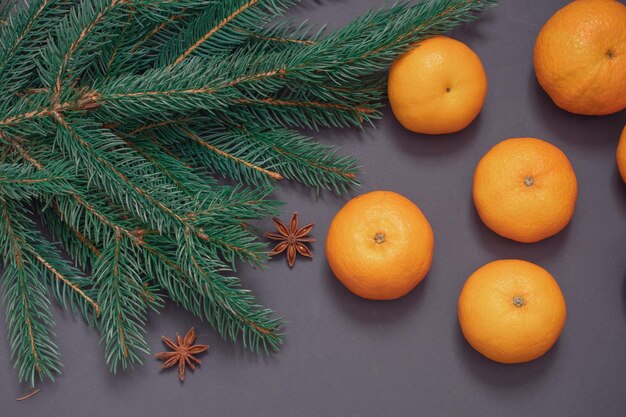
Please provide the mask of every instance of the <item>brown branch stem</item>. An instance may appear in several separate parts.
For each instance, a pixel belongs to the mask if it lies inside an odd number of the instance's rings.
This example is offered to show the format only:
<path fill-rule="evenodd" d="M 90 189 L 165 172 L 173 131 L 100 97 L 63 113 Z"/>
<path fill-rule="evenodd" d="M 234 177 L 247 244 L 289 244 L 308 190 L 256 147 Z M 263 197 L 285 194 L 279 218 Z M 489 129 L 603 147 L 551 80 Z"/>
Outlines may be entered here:
<path fill-rule="evenodd" d="M 0 177 L 0 183 L 17 184 L 35 184 L 49 182 L 56 180 L 60 180 L 65 178 L 62 177 L 52 177 L 37 179 L 16 179 L 6 178 Z"/>
<path fill-rule="evenodd" d="M 313 101 L 306 101 L 288 100 L 278 99 L 270 97 L 271 98 L 259 99 L 237 99 L 235 103 L 247 105 L 264 104 L 275 106 L 298 107 L 323 108 L 340 110 L 353 112 L 361 114 L 372 114 L 376 112 L 376 109 L 368 107 L 358 106 L 353 107 L 335 103 L 329 103 Z"/>
<path fill-rule="evenodd" d="M 153 130 L 158 128 L 178 124 L 182 124 L 187 122 L 192 119 L 185 116 L 159 122 L 151 123 L 143 125 L 128 133 L 121 135 L 125 137 L 130 137 L 136 135 L 145 131 Z"/>
<path fill-rule="evenodd" d="M 33 254 L 38 261 L 47 269 L 51 272 L 56 279 L 62 282 L 76 292 L 90 304 L 91 304 L 94 309 L 96 316 L 99 314 L 99 308 L 96 302 L 91 298 L 79 287 L 64 276 L 43 258 L 39 253 L 33 252 Z"/>
<path fill-rule="evenodd" d="M 34 23 L 38 18 L 46 7 L 47 7 L 51 0 L 46 0 L 41 3 L 39 8 L 33 15 L 28 23 L 26 27 L 16 39 L 11 48 L 9 54 L 7 54 L 7 57 L 2 65 L 3 67 L 9 61 L 16 51 L 19 45 L 26 36 L 31 29 Z"/>
<path fill-rule="evenodd" d="M 201 146 L 212 151 L 221 156 L 242 164 L 248 167 L 258 171 L 268 176 L 273 179 L 278 180 L 282 180 L 283 176 L 277 172 L 271 171 L 253 164 L 226 152 L 208 143 L 198 136 L 192 132 L 182 127 L 181 130 L 184 134 L 197 143 Z"/>
<path fill-rule="evenodd" d="M 40 372 L 42 371 L 41 360 L 37 351 L 33 328 L 31 320 L 30 306 L 28 296 L 28 288 L 22 277 L 19 277 L 20 285 L 25 311 L 25 322 L 30 343 L 30 347 L 35 363 L 35 368 Z M 2 204 L 2 212 L 7 228 L 7 236 L 10 241 L 12 246 L 17 268 L 23 271 L 23 256 L 19 242 L 20 238 L 14 235 L 11 225 L 11 218 L 9 215 L 5 200 L 0 199 L 0 204 Z"/>
<path fill-rule="evenodd" d="M 305 163 L 315 167 L 322 170 L 335 173 L 349 179 L 355 179 L 356 175 L 353 173 L 345 172 L 337 168 L 323 165 L 311 159 L 303 158 L 302 156 L 286 151 L 282 148 L 276 145 L 272 145 L 272 149 L 278 153 L 286 156 L 292 158 L 297 159 Z M 259 139 L 247 129 L 243 126 L 238 126 L 246 135 L 252 139 L 257 142 L 263 142 Z"/>
<path fill-rule="evenodd" d="M 35 118 L 47 117 L 63 113 L 67 111 L 80 110 L 90 110 L 99 107 L 101 101 L 97 92 L 93 91 L 89 91 L 74 102 L 70 102 L 58 103 L 16 115 L 0 120 L 0 126 L 10 126 Z"/>
<path fill-rule="evenodd" d="M 118 6 L 125 3 L 129 0 L 111 0 L 111 3 L 100 11 L 95 17 L 92 22 L 81 31 L 78 36 L 70 45 L 67 52 L 64 55 L 61 64 L 58 69 L 54 85 L 52 102 L 56 103 L 61 93 L 63 76 L 66 68 L 81 44 L 94 29 L 99 24 L 106 14 Z"/>
<path fill-rule="evenodd" d="M 199 39 L 190 47 L 186 50 L 174 61 L 173 66 L 177 65 L 185 59 L 195 50 L 217 32 L 246 10 L 251 7 L 258 3 L 258 0 L 250 0 L 232 13 L 224 19 L 216 26 L 206 33 Z"/>
<path fill-rule="evenodd" d="M 251 32 L 247 32 L 236 28 L 237 31 L 245 33 L 248 36 L 254 38 L 268 41 L 272 42 L 283 43 L 293 43 L 300 44 L 308 46 L 312 46 L 316 44 L 316 41 L 311 40 L 307 39 L 297 39 L 282 37 L 277 37 L 265 36 Z"/>
<path fill-rule="evenodd" d="M 120 296 L 118 283 L 120 278 L 119 269 L 119 240 L 120 236 L 118 235 L 115 240 L 114 259 L 113 271 L 114 281 L 114 287 L 115 291 L 118 301 L 115 306 L 118 322 L 118 327 L 120 335 L 120 343 L 123 348 L 124 357 L 128 357 L 129 353 L 128 348 L 126 344 L 126 339 L 125 332 L 122 325 L 122 321 L 121 312 L 119 306 L 119 300 Z"/>
<path fill-rule="evenodd" d="M 135 44 L 131 50 L 132 53 L 136 52 L 139 48 L 142 45 L 154 36 L 163 29 L 170 23 L 177 20 L 183 19 L 186 16 L 182 15 L 174 15 L 169 18 L 166 22 L 163 22 L 155 26 L 152 31 L 151 31 L 145 36 L 136 44 Z M 181 12 L 182 13 L 186 11 L 184 8 Z"/>

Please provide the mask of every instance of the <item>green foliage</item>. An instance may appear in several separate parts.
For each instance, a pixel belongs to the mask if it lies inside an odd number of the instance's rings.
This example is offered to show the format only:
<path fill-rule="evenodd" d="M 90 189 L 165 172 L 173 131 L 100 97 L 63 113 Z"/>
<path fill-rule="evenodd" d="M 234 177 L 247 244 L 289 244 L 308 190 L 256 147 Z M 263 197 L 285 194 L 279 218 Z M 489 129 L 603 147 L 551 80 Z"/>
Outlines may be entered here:
<path fill-rule="evenodd" d="M 4 265 L 2 284 L 10 344 L 20 379 L 34 385 L 37 378 L 52 378 L 60 371 L 59 351 L 54 343 L 48 291 L 57 302 L 78 312 L 100 332 L 108 364 L 113 371 L 139 363 L 149 350 L 144 337 L 147 312 L 159 309 L 166 297 L 212 325 L 224 337 L 253 350 L 277 350 L 282 342 L 282 319 L 260 306 L 234 275 L 240 260 L 260 267 L 266 258 L 265 246 L 249 223 L 277 212 L 278 203 L 269 197 L 278 181 L 293 180 L 315 189 L 344 193 L 357 185 L 357 161 L 338 153 L 338 148 L 318 143 L 293 128 L 360 126 L 376 119 L 385 92 L 386 72 L 393 60 L 417 40 L 452 29 L 492 4 L 495 0 L 427 0 L 415 5 L 399 4 L 370 13 L 327 37 L 314 27 L 285 20 L 273 21 L 298 1 L 292 0 L 33 0 L 28 8 L 13 4 L 0 11 L 0 185 L 0 248 Z M 42 221 L 76 264 L 64 260 L 58 247 L 43 238 L 26 207 L 34 206 Z M 221 176 L 242 185 L 222 185 Z"/>
<path fill-rule="evenodd" d="M 52 338 L 52 328 L 54 324 L 51 313 L 44 280 L 40 278 L 38 265 L 41 261 L 36 245 L 41 242 L 33 223 L 20 203 L 2 198 L 0 202 L 0 232 L 3 237 L 0 247 L 4 256 L 3 299 L 7 308 L 7 325 L 11 348 L 14 356 L 20 380 L 26 380 L 33 386 L 36 376 L 53 378 L 54 374 L 60 371 L 60 354 Z"/>

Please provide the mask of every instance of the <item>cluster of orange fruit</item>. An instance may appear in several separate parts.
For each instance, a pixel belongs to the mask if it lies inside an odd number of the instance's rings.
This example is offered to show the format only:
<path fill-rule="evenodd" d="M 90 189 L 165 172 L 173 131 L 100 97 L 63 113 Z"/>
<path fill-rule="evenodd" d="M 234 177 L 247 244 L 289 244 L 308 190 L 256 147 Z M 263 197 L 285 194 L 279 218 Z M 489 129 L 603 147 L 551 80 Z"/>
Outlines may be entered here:
<path fill-rule="evenodd" d="M 326 257 L 335 275 L 350 290 L 361 297 L 378 300 L 396 299 L 410 292 L 428 274 L 433 256 L 434 236 L 429 222 L 417 206 L 401 195 L 387 191 L 375 191 L 352 199 L 336 215 L 329 228 L 326 244 Z M 573 113 L 592 115 L 610 114 L 626 108 L 626 6 L 614 0 L 576 0 L 554 14 L 541 30 L 535 44 L 535 71 L 540 84 L 558 106 Z M 518 363 L 532 360 L 548 352 L 560 335 L 566 321 L 566 304 L 558 284 L 549 272 L 537 265 L 521 260 L 510 259 L 491 262 L 475 271 L 466 281 L 458 300 L 458 319 L 465 338 L 478 351 L 490 359 L 504 363 Z M 578 194 L 576 175 L 566 155 L 553 144 L 534 138 L 513 138 L 499 143 L 486 153 L 475 168 L 473 198 L 477 212 L 484 224 L 499 235 L 523 243 L 537 242 L 559 233 L 572 219 Z M 430 134 L 452 133 L 467 127 L 481 111 L 487 92 L 487 78 L 479 57 L 466 44 L 438 35 L 423 42 L 396 61 L 389 74 L 389 98 L 394 113 L 401 124 L 411 131 Z M 626 182 L 626 132 L 625 128 L 618 149 L 618 167 Z"/>

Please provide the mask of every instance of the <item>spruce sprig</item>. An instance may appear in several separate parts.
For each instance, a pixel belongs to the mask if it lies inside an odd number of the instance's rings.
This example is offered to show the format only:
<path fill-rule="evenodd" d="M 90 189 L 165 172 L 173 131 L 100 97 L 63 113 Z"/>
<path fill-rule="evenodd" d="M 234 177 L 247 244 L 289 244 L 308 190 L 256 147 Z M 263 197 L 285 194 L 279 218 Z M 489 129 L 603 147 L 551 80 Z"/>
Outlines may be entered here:
<path fill-rule="evenodd" d="M 33 0 L 28 8 L 14 4 L 0 11 L 0 215 L 0 248 L 4 265 L 2 284 L 10 344 L 20 380 L 34 385 L 37 378 L 52 378 L 61 370 L 60 354 L 54 342 L 47 286 L 56 301 L 75 310 L 100 331 L 107 362 L 113 371 L 138 363 L 149 350 L 144 337 L 147 311 L 159 309 L 166 297 L 208 322 L 224 337 L 253 350 L 277 350 L 282 342 L 282 319 L 260 306 L 234 275 L 239 260 L 261 267 L 267 254 L 250 222 L 275 213 L 279 203 L 268 197 L 278 182 L 285 179 L 342 194 L 357 185 L 358 164 L 334 147 L 318 143 L 293 128 L 360 126 L 377 118 L 385 90 L 386 72 L 393 60 L 413 43 L 470 20 L 496 0 L 426 0 L 415 5 L 399 4 L 371 12 L 342 29 L 325 36 L 311 25 L 276 19 L 299 1 L 293 0 Z M 63 259 L 60 248 L 44 239 L 27 209 L 34 206 L 44 224 L 75 262 L 75 266 Z M 242 185 L 223 185 L 217 177 L 227 177 Z"/>

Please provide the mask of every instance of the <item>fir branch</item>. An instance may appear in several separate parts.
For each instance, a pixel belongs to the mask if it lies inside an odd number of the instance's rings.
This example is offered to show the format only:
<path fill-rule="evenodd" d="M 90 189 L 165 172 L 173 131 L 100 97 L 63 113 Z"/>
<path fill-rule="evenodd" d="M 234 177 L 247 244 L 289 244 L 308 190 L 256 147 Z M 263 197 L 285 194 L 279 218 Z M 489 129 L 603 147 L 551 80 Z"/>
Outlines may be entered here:
<path fill-rule="evenodd" d="M 19 200 L 29 200 L 34 197 L 39 196 L 45 193 L 54 194 L 64 194 L 69 193 L 71 189 L 70 182 L 73 179 L 67 175 L 68 169 L 68 163 L 57 164 L 49 166 L 45 169 L 37 171 L 33 170 L 29 164 L 6 164 L 0 163 L 0 195 L 6 199 Z"/>
<path fill-rule="evenodd" d="M 83 316 L 89 323 L 93 323 L 92 318 L 98 317 L 99 311 L 99 307 L 95 301 L 92 287 L 93 283 L 87 278 L 81 272 L 67 264 L 60 256 L 57 249 L 41 238 L 31 246 L 30 253 L 38 263 L 40 273 L 39 274 L 53 290 L 53 294 L 56 300 L 65 307 L 69 307 L 74 311 L 79 310 Z"/>
<path fill-rule="evenodd" d="M 236 99 L 235 104 L 250 107 L 252 114 L 258 114 L 261 120 L 266 118 L 273 119 L 278 123 L 287 126 L 298 126 L 316 129 L 320 126 L 342 127 L 359 126 L 366 122 L 371 122 L 380 115 L 376 108 L 365 105 L 353 106 L 338 103 L 309 100 L 291 100 L 272 97 L 260 99 Z"/>
<path fill-rule="evenodd" d="M 206 299 L 202 303 L 202 310 L 196 310 L 196 314 L 209 320 L 217 328 L 221 327 L 214 317 L 226 317 L 225 314 L 231 317 L 231 321 L 229 333 L 235 335 L 249 327 L 245 332 L 246 336 L 245 344 L 249 346 L 253 345 L 256 346 L 260 343 L 267 348 L 274 346 L 279 343 L 280 337 L 269 331 L 264 330 L 265 323 L 256 320 L 256 312 L 250 316 L 249 308 L 255 308 L 254 304 L 250 307 L 245 307 L 240 302 L 237 308 L 228 305 L 226 300 L 221 300 L 221 305 L 218 309 L 228 307 L 228 311 L 222 312 L 211 310 L 210 314 L 201 312 L 209 308 L 206 304 L 210 302 L 206 300 L 207 295 L 197 295 L 201 299 Z M 224 194 L 220 196 L 216 196 L 213 201 L 207 203 L 207 207 L 203 213 L 194 213 L 188 215 L 194 217 L 204 217 L 208 215 L 214 217 L 222 213 L 230 217 L 245 218 L 247 215 L 244 209 L 246 205 L 260 203 L 263 199 L 263 195 L 259 195 L 253 196 L 248 193 L 242 193 L 234 190 L 228 195 Z M 131 231 L 115 223 L 104 214 L 98 213 L 97 215 L 99 219 L 114 228 L 115 233 L 120 234 L 129 238 L 129 243 L 135 244 L 139 247 L 147 249 L 151 254 L 160 256 L 159 260 L 167 259 L 160 251 L 148 245 L 144 239 L 138 238 L 135 231 Z M 205 255 L 195 254 L 192 252 L 189 256 L 198 263 L 198 259 L 203 259 L 203 263 L 212 258 L 212 253 L 205 251 Z M 88 203 L 78 196 L 74 196 L 74 200 L 78 201 L 85 206 L 89 208 L 89 213 L 97 213 L 94 202 Z M 205 280 L 209 276 L 213 279 L 224 280 L 209 269 L 201 269 Z M 216 261 L 210 261 L 214 268 L 221 270 L 225 268 L 224 266 L 219 264 L 213 264 Z M 217 230 L 210 231 L 211 239 L 217 240 Z M 239 198 L 239 202 L 234 200 L 226 206 L 223 202 L 227 200 L 227 195 L 229 199 Z M 170 247 L 176 247 L 176 244 L 173 242 L 166 245 Z M 241 295 L 249 298 L 248 293 L 244 291 Z M 78 221 L 78 217 L 74 214 L 72 217 L 74 221 Z M 210 282 L 204 284 L 214 286 L 216 285 Z M 170 261 L 168 266 L 171 267 L 174 261 Z M 204 246 L 195 244 L 201 249 Z M 233 282 L 234 278 L 230 278 L 229 282 Z M 154 236 L 157 240 L 163 238 Z M 240 330 L 242 323 L 246 324 Z M 264 343 L 260 339 L 267 339 Z M 239 213 L 233 211 L 235 208 Z M 63 206 L 68 207 L 67 203 Z M 147 270 L 150 270 L 146 264 Z M 227 234 L 231 235 L 232 231 Z M 224 191 L 228 190 L 224 187 Z M 245 232 L 242 236 L 246 236 Z M 271 324 L 275 327 L 276 324 Z"/>
<path fill-rule="evenodd" d="M 360 126 L 380 116 L 378 111 L 385 94 L 386 71 L 396 57 L 417 42 L 470 20 L 496 0 L 427 0 L 414 5 L 399 4 L 373 12 L 324 38 L 309 25 L 269 24 L 297 0 L 35 0 L 31 8 L 16 10 L 0 28 L 0 247 L 6 267 L 3 288 L 11 347 L 21 379 L 34 383 L 36 377 L 51 377 L 60 370 L 58 351 L 52 342 L 46 283 L 58 302 L 78 311 L 101 330 L 107 361 L 113 370 L 137 363 L 148 350 L 143 336 L 147 311 L 161 305 L 161 289 L 177 303 L 208 322 L 225 338 L 242 341 L 250 349 L 276 350 L 282 342 L 282 320 L 263 308 L 232 274 L 239 260 L 262 266 L 266 250 L 248 223 L 274 213 L 278 203 L 268 198 L 275 180 L 292 179 L 310 187 L 343 193 L 358 184 L 356 161 L 285 127 Z M 82 269 L 93 272 L 91 277 L 64 262 L 56 246 L 42 237 L 22 207 L 35 201 L 46 225 Z M 254 187 L 219 186 L 216 176 L 225 176 Z"/>
<path fill-rule="evenodd" d="M 0 40 L 0 75 L 2 76 L 12 69 L 19 68 L 12 60 L 21 49 L 30 37 L 31 31 L 50 5 L 55 3 L 55 0 L 40 0 L 33 3 L 29 8 L 18 11 L 15 17 L 11 19 L 1 33 Z M 33 67 L 29 66 L 18 71 L 21 77 L 26 77 L 25 72 Z"/>
<path fill-rule="evenodd" d="M 0 24 L 7 25 L 10 18 L 12 13 L 15 11 L 17 0 L 8 0 L 1 3 L 0 8 Z"/>
<path fill-rule="evenodd" d="M 245 39 L 243 33 L 247 30 L 251 30 L 261 27 L 271 19 L 281 14 L 290 6 L 294 4 L 296 0 L 231 0 L 217 3 L 213 8 L 209 9 L 189 24 L 177 37 L 173 38 L 164 48 L 159 60 L 159 65 L 178 65 L 193 54 L 199 54 L 205 56 L 210 56 L 216 53 L 223 54 L 242 43 Z M 230 27 L 236 25 L 237 29 Z"/>
<path fill-rule="evenodd" d="M 124 72 L 129 70 L 123 67 L 125 63 L 132 62 L 132 72 L 138 74 L 154 67 L 164 43 L 173 37 L 191 19 L 198 16 L 213 0 L 193 1 L 185 1 L 171 2 L 163 7 L 141 9 L 134 13 L 134 19 L 131 23 L 128 35 L 120 47 L 117 56 L 112 65 L 118 72 Z M 138 63 L 138 57 L 141 58 Z"/>
<path fill-rule="evenodd" d="M 63 23 L 67 32 L 73 34 L 69 38 L 65 37 L 57 40 L 58 45 L 52 43 L 43 54 L 45 62 L 49 64 L 50 68 L 42 73 L 44 82 L 48 87 L 53 88 L 52 102 L 56 103 L 60 97 L 64 75 L 70 63 L 83 45 L 90 39 L 98 25 L 102 24 L 109 14 L 121 6 L 131 3 L 131 0 L 93 0 L 89 2 L 82 2 Z M 80 61 L 73 64 L 76 69 L 80 69 Z M 96 41 L 94 46 L 102 46 L 102 41 Z M 114 19 L 108 19 L 109 24 L 114 24 Z M 63 52 L 59 60 L 59 51 Z M 76 71 L 75 77 L 81 72 Z"/>
<path fill-rule="evenodd" d="M 56 201 L 53 201 L 48 209 L 40 208 L 41 214 L 42 222 L 50 231 L 54 239 L 61 242 L 63 248 L 80 268 L 86 268 L 93 264 L 101 252 L 97 245 L 80 230 L 68 224 L 63 219 L 63 214 L 60 210 Z"/>
<path fill-rule="evenodd" d="M 38 78 L 37 68 L 38 60 L 33 58 L 32 53 L 44 48 L 48 40 L 49 34 L 55 30 L 58 24 L 76 4 L 63 0 L 35 0 L 30 2 L 30 8 L 18 7 L 13 8 L 13 14 L 9 19 L 7 24 L 0 32 L 0 80 L 1 90 L 11 94 L 37 84 Z"/>
<path fill-rule="evenodd" d="M 38 102 L 34 102 L 27 98 L 23 98 L 16 103 L 9 103 L 13 108 L 4 112 L 4 119 L 0 119 L 0 128 L 6 128 L 18 125 L 22 123 L 35 121 L 37 119 L 49 118 L 56 114 L 61 114 L 73 111 L 82 111 L 91 110 L 99 106 L 97 93 L 89 91 L 74 98 L 70 101 L 59 103 L 49 103 L 40 98 Z M 2 106 L 0 103 L 0 111 Z M 32 123 L 30 128 L 33 128 Z"/>
<path fill-rule="evenodd" d="M 271 313 L 267 311 L 259 316 L 254 300 L 249 292 L 242 290 L 228 289 L 234 286 L 240 286 L 235 278 L 224 278 L 213 270 L 223 271 L 226 267 L 214 259 L 206 247 L 191 236 L 186 237 L 195 241 L 193 249 L 204 251 L 204 255 L 193 252 L 181 259 L 189 259 L 188 265 L 193 265 L 192 269 L 185 272 L 179 264 L 180 255 L 171 252 L 178 244 L 159 235 L 147 235 L 142 239 L 129 239 L 129 243 L 135 244 L 142 249 L 146 258 L 142 268 L 148 276 L 156 277 L 174 300 L 182 304 L 200 317 L 205 318 L 221 332 L 235 340 L 238 334 L 246 334 L 246 346 L 256 346 L 260 344 L 266 348 L 275 348 L 281 340 L 281 336 L 274 331 L 281 322 L 265 318 Z M 211 214 L 231 211 L 228 206 L 217 205 L 217 199 L 211 210 Z M 202 284 L 191 286 L 182 283 L 187 282 L 190 275 L 195 273 L 196 279 L 202 279 Z M 243 298 L 232 307 L 227 300 L 235 296 Z M 132 237 L 133 233 L 118 226 L 117 231 Z M 239 196 L 244 203 L 249 197 L 233 191 L 233 196 Z M 214 291 L 220 296 L 220 304 L 211 304 L 215 296 Z M 240 209 L 241 205 L 232 201 L 231 207 Z M 178 294 L 184 288 L 188 288 L 186 295 Z M 215 282 L 228 282 L 227 288 Z M 103 215 L 100 215 L 105 222 L 113 223 Z M 197 266 L 209 262 L 205 269 Z M 198 292 L 198 288 L 207 288 L 207 292 L 203 291 Z M 173 289 L 180 285 L 184 286 L 175 291 Z M 169 284 L 164 285 L 164 281 L 169 279 Z M 190 300 L 197 300 L 193 304 Z"/>
<path fill-rule="evenodd" d="M 254 164 L 254 163 L 247 161 L 230 153 L 224 151 L 204 140 L 194 133 L 187 129 L 181 129 L 183 134 L 202 147 L 203 147 L 227 161 L 231 161 L 235 164 L 239 164 L 245 167 L 258 172 L 274 180 L 279 180 L 284 179 L 282 175 L 278 173 Z M 215 170 L 220 172 L 229 171 L 225 167 L 223 170 Z"/>
<path fill-rule="evenodd" d="M 262 34 L 246 33 L 250 38 L 270 42 L 281 44 L 290 44 L 290 43 L 302 45 L 309 46 L 315 45 L 316 41 L 309 39 L 301 39 L 294 37 L 287 37 L 281 36 L 274 34 Z"/>
<path fill-rule="evenodd" d="M 138 156 L 131 160 L 127 155 L 120 155 L 120 153 L 133 153 L 130 149 L 121 147 L 114 149 L 116 143 L 121 145 L 118 139 L 102 130 L 90 129 L 87 124 L 83 127 L 73 126 L 60 114 L 54 113 L 54 117 L 59 126 L 57 143 L 78 161 L 82 161 L 84 166 L 99 183 L 110 195 L 115 196 L 120 204 L 125 204 L 128 210 L 134 211 L 140 216 L 145 216 L 144 209 L 150 212 L 150 220 L 154 227 L 162 231 L 172 230 L 172 226 L 167 224 L 166 218 L 181 223 L 184 227 L 188 226 L 182 217 L 167 204 L 140 185 L 142 178 L 149 167 L 145 160 Z M 116 156 L 124 160 L 124 164 L 135 164 L 128 166 L 124 173 L 122 166 L 114 160 Z M 129 196 L 134 196 L 131 202 Z M 103 166 L 107 170 L 100 170 Z M 175 193 L 170 193 L 175 197 Z"/>
<path fill-rule="evenodd" d="M 246 347 L 256 351 L 261 346 L 264 350 L 277 350 L 282 341 L 282 335 L 277 331 L 283 324 L 282 319 L 271 319 L 272 312 L 259 307 L 251 293 L 241 288 L 238 279 L 210 272 L 216 268 L 225 269 L 217 264 L 206 264 L 207 260 L 196 256 L 185 257 L 189 260 L 183 264 L 179 263 L 180 255 L 171 249 L 176 245 L 166 243 L 160 250 L 148 239 L 146 255 L 145 267 L 163 288 L 167 290 L 171 299 L 198 317 L 205 319 L 224 337 L 235 341 L 242 338 Z"/>
<path fill-rule="evenodd" d="M 90 322 L 90 305 L 97 317 L 99 309 L 90 293 L 91 282 L 82 275 L 82 273 L 66 264 L 55 249 L 44 239 L 35 237 L 31 239 L 31 244 L 28 248 L 28 252 L 35 258 L 41 268 L 39 275 L 45 278 L 52 287 L 54 297 L 64 306 L 70 305 L 73 311 L 79 309 L 85 318 Z M 4 135 L 0 135 L 19 152 L 20 156 L 40 173 L 46 173 L 51 170 L 50 166 L 45 167 L 31 156 L 18 141 Z M 45 189 L 37 190 L 43 194 L 52 193 L 56 195 L 70 192 L 66 187 L 62 191 Z M 67 173 L 67 167 L 61 167 L 63 173 Z"/>
<path fill-rule="evenodd" d="M 106 51 L 102 55 L 101 59 L 97 61 L 100 65 L 98 76 L 99 74 L 106 79 L 112 71 L 114 64 L 126 37 L 127 33 L 131 29 L 131 24 L 135 16 L 133 11 L 129 10 L 127 13 L 127 19 L 120 34 L 114 42 L 110 44 Z"/>
<path fill-rule="evenodd" d="M 145 231 L 138 229 L 134 229 L 119 220 L 123 217 L 128 217 L 126 213 L 122 213 L 116 208 L 112 206 L 106 195 L 94 195 L 93 191 L 89 190 L 85 184 L 74 183 L 74 189 L 67 195 L 55 195 L 51 203 L 52 208 L 62 222 L 66 224 L 80 240 L 94 252 L 100 252 L 90 240 L 94 240 L 105 245 L 111 242 L 113 237 L 121 234 L 133 242 L 138 242 Z M 26 145 L 34 145 L 26 142 L 20 143 L 14 141 L 10 144 L 18 150 L 19 156 L 29 163 L 38 170 L 45 170 L 46 166 L 25 149 Z M 79 231 L 86 230 L 86 234 Z"/>
<path fill-rule="evenodd" d="M 246 2 L 225 17 L 220 22 L 205 33 L 192 45 L 185 50 L 174 60 L 173 65 L 178 65 L 184 60 L 200 46 L 216 33 L 227 25 L 239 15 L 257 4 L 260 0 L 246 0 Z"/>
<path fill-rule="evenodd" d="M 59 115 L 54 115 L 61 128 L 59 132 L 65 136 L 59 137 L 57 144 L 75 156 L 75 160 L 82 161 L 94 180 L 122 206 L 144 220 L 161 233 L 173 232 L 178 236 L 191 232 L 206 241 L 217 245 L 222 256 L 230 252 L 242 259 L 257 264 L 261 258 L 256 251 L 245 249 L 236 236 L 234 243 L 207 234 L 196 224 L 208 220 L 203 218 L 192 222 L 182 212 L 193 212 L 194 203 L 180 192 L 170 180 L 138 155 L 133 163 L 128 161 L 133 153 L 130 149 L 121 147 L 112 151 L 117 140 L 110 134 L 107 140 L 102 140 L 103 131 L 91 130 L 89 134 L 72 126 Z M 124 162 L 115 163 L 115 157 L 123 158 Z M 106 171 L 101 173 L 100 166 L 108 167 Z M 71 139 L 69 144 L 65 138 Z M 76 148 L 72 142 L 77 142 Z M 144 216 L 147 211 L 150 216 Z M 180 209 L 173 209 L 174 205 Z"/>
<path fill-rule="evenodd" d="M 14 54 L 29 33 L 34 24 L 44 11 L 54 0 L 40 0 L 32 5 L 21 14 L 27 17 L 20 19 L 22 16 L 18 16 L 16 26 L 22 25 L 23 28 L 15 32 L 16 36 L 14 36 L 10 45 L 7 49 L 6 54 L 0 61 L 0 68 L 4 67 L 9 60 Z"/>
<path fill-rule="evenodd" d="M 259 169 L 251 168 L 249 162 L 254 167 L 263 167 L 263 169 L 274 169 L 282 173 L 289 179 L 301 182 L 311 187 L 330 189 L 336 192 L 342 192 L 357 184 L 356 178 L 357 168 L 354 160 L 336 155 L 337 148 L 322 145 L 295 132 L 274 127 L 266 127 L 257 123 L 248 123 L 247 127 L 227 120 L 220 124 L 200 120 L 190 125 L 193 132 L 160 125 L 150 135 L 159 143 L 181 158 L 184 164 L 200 158 L 203 167 L 209 167 L 213 173 L 225 175 L 237 181 L 243 181 L 254 184 L 266 184 L 271 177 Z M 237 158 L 223 158 L 220 154 L 213 151 L 214 147 L 233 155 Z M 185 141 L 191 137 L 192 142 Z M 321 153 L 326 156 L 320 158 Z"/>
<path fill-rule="evenodd" d="M 86 231 L 85 235 L 86 239 L 91 239 L 103 245 L 108 245 L 115 236 L 123 236 L 135 243 L 139 243 L 143 234 L 143 228 L 137 228 L 134 229 L 119 221 L 120 213 L 115 213 L 113 208 L 104 206 L 100 201 L 86 197 L 86 194 L 73 193 L 69 198 L 59 198 L 55 199 L 62 219 L 71 227 L 77 230 L 81 228 Z"/>
<path fill-rule="evenodd" d="M 201 188 L 197 187 L 193 190 L 194 185 L 200 183 L 200 179 L 194 176 L 194 173 L 185 167 L 181 167 L 176 160 L 166 160 L 168 156 L 163 156 L 160 149 L 154 147 L 154 143 L 137 143 L 137 141 L 132 142 L 128 140 L 122 139 L 127 146 L 134 151 L 144 159 L 152 163 L 156 169 L 173 182 L 176 188 L 183 193 L 189 196 L 194 196 Z"/>
<path fill-rule="evenodd" d="M 29 243 L 33 236 L 34 225 L 21 209 L 10 200 L 0 199 L 0 228 L 1 232 L 0 245 L 5 261 L 3 279 L 3 300 L 7 309 L 7 326 L 12 354 L 17 368 L 19 381 L 27 381 L 33 388 L 37 377 L 54 379 L 54 374 L 60 372 L 60 355 L 57 347 L 52 339 L 54 323 L 51 314 L 44 284 L 38 277 L 37 270 L 31 254 L 32 250 Z"/>
<path fill-rule="evenodd" d="M 94 278 L 98 291 L 97 299 L 102 311 L 101 316 L 102 339 L 105 345 L 105 355 L 110 368 L 115 372 L 118 367 L 125 369 L 135 363 L 141 363 L 142 356 L 149 353 L 149 349 L 143 337 L 146 311 L 150 308 L 157 308 L 155 304 L 148 303 L 149 300 L 141 296 L 144 287 L 140 275 L 137 262 L 133 260 L 134 256 L 118 235 L 112 243 L 104 249 L 94 265 Z"/>
<path fill-rule="evenodd" d="M 262 49 L 267 51 L 267 53 L 273 53 L 283 51 L 287 48 L 298 46 L 312 46 L 316 44 L 320 37 L 324 28 L 316 30 L 313 25 L 303 22 L 298 25 L 294 24 L 292 20 L 288 19 L 284 19 L 281 21 L 277 22 L 266 28 L 248 31 L 238 28 L 234 30 L 241 32 L 247 36 L 246 42 L 241 45 L 240 48 L 248 48 L 252 51 L 260 47 L 256 43 L 263 43 Z"/>
<path fill-rule="evenodd" d="M 209 258 L 205 256 L 197 256 L 193 254 L 202 248 L 194 235 L 187 235 L 187 244 L 178 251 L 178 257 L 185 251 L 189 252 L 183 259 L 183 271 L 189 276 L 198 280 L 193 287 L 204 291 L 204 295 L 209 302 L 204 304 L 204 313 L 210 322 L 215 323 L 220 334 L 234 341 L 240 338 L 239 331 L 245 347 L 249 347 L 254 350 L 258 349 L 258 342 L 262 343 L 265 350 L 269 348 L 276 350 L 281 340 L 281 336 L 274 331 L 282 324 L 282 319 L 270 319 L 271 312 L 256 305 L 254 298 L 246 291 L 238 291 L 239 280 L 212 274 L 211 272 L 217 265 Z"/>
<path fill-rule="evenodd" d="M 255 148 L 264 148 L 267 154 L 267 158 L 273 161 L 285 174 L 288 179 L 298 181 L 309 187 L 320 189 L 328 189 L 340 194 L 357 185 L 356 176 L 358 169 L 356 162 L 350 158 L 337 155 L 338 148 L 323 145 L 303 136 L 296 132 L 285 129 L 278 129 L 252 125 L 233 128 L 239 139 L 243 138 L 255 143 Z M 325 155 L 321 159 L 319 155 Z"/>
<path fill-rule="evenodd" d="M 147 132 L 163 127 L 178 125 L 184 125 L 194 119 L 190 117 L 184 116 L 171 119 L 153 123 L 143 124 L 129 132 L 121 135 L 123 137 L 132 137 L 144 132 Z"/>
<path fill-rule="evenodd" d="M 175 21 L 180 20 L 185 18 L 185 16 L 181 14 L 171 15 L 166 21 L 157 24 L 146 34 L 137 42 L 133 45 L 130 52 L 137 52 L 141 46 L 149 40 L 157 35 L 161 31 L 169 24 Z"/>

